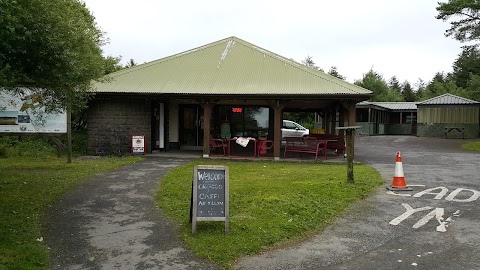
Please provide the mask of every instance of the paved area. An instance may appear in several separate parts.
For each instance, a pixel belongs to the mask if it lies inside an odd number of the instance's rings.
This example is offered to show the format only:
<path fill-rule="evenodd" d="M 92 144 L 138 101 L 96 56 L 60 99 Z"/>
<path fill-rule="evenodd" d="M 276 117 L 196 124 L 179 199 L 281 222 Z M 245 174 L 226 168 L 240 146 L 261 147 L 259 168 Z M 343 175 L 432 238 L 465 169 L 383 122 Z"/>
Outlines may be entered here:
<path fill-rule="evenodd" d="M 356 159 L 371 165 L 381 172 L 387 186 L 392 182 L 395 163 L 395 151 L 401 151 L 407 184 L 413 187 L 414 191 L 395 193 L 387 193 L 383 185 L 374 195 L 350 208 L 346 215 L 338 219 L 322 233 L 303 243 L 256 256 L 246 257 L 239 261 L 235 268 L 242 269 L 480 269 L 480 198 L 480 154 L 461 151 L 457 145 L 466 141 L 398 136 L 358 137 L 356 143 Z M 106 173 L 94 176 L 92 180 L 80 185 L 69 192 L 51 208 L 45 231 L 46 244 L 51 248 L 52 260 L 52 269 L 217 269 L 214 265 L 197 258 L 183 246 L 175 232 L 175 226 L 163 217 L 161 210 L 155 207 L 154 197 L 159 181 L 167 171 L 199 157 L 197 153 L 186 155 L 182 153 L 167 157 L 160 153 L 149 157 L 146 161 L 134 164 Z"/>
<path fill-rule="evenodd" d="M 480 269 L 480 199 L 480 154 L 463 151 L 457 146 L 465 140 L 448 140 L 437 138 L 420 138 L 409 136 L 380 136 L 376 137 L 356 137 L 356 159 L 371 165 L 381 172 L 387 186 L 392 183 L 395 165 L 395 151 L 401 151 L 403 158 L 403 165 L 407 184 L 413 186 L 414 192 L 388 193 L 383 185 L 376 194 L 350 208 L 347 214 L 337 220 L 322 233 L 303 243 L 263 254 L 244 258 L 235 267 L 239 269 Z"/>
<path fill-rule="evenodd" d="M 165 219 L 160 209 L 156 208 L 154 198 L 159 181 L 167 171 L 191 161 L 187 158 L 175 158 L 149 157 L 146 161 L 119 168 L 110 172 L 94 176 L 92 180 L 80 185 L 69 192 L 51 208 L 45 231 L 46 244 L 51 248 L 52 269 L 212 269 L 216 267 L 195 257 L 192 253 L 183 246 L 176 233 L 174 225 Z"/>

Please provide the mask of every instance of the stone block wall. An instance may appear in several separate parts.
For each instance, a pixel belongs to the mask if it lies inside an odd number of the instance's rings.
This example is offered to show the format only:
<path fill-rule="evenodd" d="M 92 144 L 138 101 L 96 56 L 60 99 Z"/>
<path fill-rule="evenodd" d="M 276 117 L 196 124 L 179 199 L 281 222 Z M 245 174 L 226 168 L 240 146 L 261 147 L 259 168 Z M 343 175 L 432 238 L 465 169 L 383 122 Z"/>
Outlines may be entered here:
<path fill-rule="evenodd" d="M 91 101 L 89 105 L 87 122 L 88 134 L 88 141 L 87 150 L 88 154 L 93 155 L 130 154 L 130 137 L 134 134 L 145 134 L 146 140 L 147 153 L 151 153 L 151 122 L 152 113 L 151 102 L 145 98 L 102 98 L 98 97 Z"/>

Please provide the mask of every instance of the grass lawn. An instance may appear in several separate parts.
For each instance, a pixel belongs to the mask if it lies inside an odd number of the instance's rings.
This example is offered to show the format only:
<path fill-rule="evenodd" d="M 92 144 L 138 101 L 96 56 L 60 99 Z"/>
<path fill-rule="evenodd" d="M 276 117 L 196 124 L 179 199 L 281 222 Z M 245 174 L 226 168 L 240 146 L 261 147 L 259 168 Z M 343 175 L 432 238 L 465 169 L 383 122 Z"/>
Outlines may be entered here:
<path fill-rule="evenodd" d="M 172 171 L 162 180 L 157 200 L 167 215 L 179 222 L 182 239 L 200 257 L 206 258 L 226 268 L 231 268 L 232 264 L 241 256 L 256 253 L 280 245 L 285 245 L 306 238 L 319 231 L 337 217 L 352 203 L 366 197 L 379 185 L 384 183 L 377 171 L 365 165 L 355 165 L 355 184 L 346 183 L 346 164 L 270 162 L 272 161 L 244 161 L 200 160 Z M 197 235 L 192 238 L 189 214 L 193 165 L 221 165 L 230 167 L 230 235 L 223 236 L 224 222 L 197 222 Z"/>
<path fill-rule="evenodd" d="M 471 142 L 462 144 L 462 148 L 467 150 L 480 152 L 480 141 L 473 141 L 475 142 Z"/>
<path fill-rule="evenodd" d="M 0 269 L 49 269 L 49 253 L 47 248 L 41 241 L 41 223 L 45 209 L 61 196 L 67 190 L 94 174 L 110 170 L 142 159 L 137 157 L 113 158 L 99 158 L 92 160 L 79 160 L 67 165 L 65 158 L 50 158 L 12 157 L 10 158 L 0 158 Z"/>

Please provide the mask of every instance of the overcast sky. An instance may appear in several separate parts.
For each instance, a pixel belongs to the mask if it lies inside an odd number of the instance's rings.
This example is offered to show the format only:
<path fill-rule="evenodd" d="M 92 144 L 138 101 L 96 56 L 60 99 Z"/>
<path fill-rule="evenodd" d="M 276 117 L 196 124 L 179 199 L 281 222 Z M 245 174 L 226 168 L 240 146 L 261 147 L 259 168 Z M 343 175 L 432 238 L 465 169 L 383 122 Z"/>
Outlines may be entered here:
<path fill-rule="evenodd" d="M 193 0 L 83 0 L 93 14 L 100 28 L 104 31 L 111 42 L 103 48 L 106 55 L 121 56 L 124 64 L 130 59 L 134 59 L 137 63 L 149 62 L 229 37 L 234 36 L 273 52 L 300 62 L 307 56 L 312 56 L 315 64 L 327 72 L 332 65 L 336 65 L 339 73 L 347 77 L 347 81 L 352 82 L 359 79 L 372 68 L 381 74 L 387 81 L 394 75 L 402 82 L 406 80 L 413 84 L 420 78 L 429 82 L 436 72 L 449 72 L 453 62 L 461 51 L 462 44 L 443 35 L 449 24 L 435 19 L 437 0 L 403 0 L 399 1 L 385 0 L 345 0 L 341 1 L 321 0 L 244 0 L 240 1 L 212 0 L 197 1 Z"/>

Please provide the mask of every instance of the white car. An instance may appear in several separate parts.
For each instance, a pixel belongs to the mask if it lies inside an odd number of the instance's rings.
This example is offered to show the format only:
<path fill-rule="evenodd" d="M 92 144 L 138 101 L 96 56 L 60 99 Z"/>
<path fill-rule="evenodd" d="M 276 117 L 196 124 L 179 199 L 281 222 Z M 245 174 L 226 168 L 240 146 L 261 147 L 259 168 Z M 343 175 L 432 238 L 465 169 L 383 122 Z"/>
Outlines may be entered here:
<path fill-rule="evenodd" d="M 281 129 L 282 131 L 282 138 L 286 137 L 297 136 L 301 137 L 310 135 L 309 134 L 309 130 L 297 123 L 289 120 L 283 120 L 283 125 Z"/>

